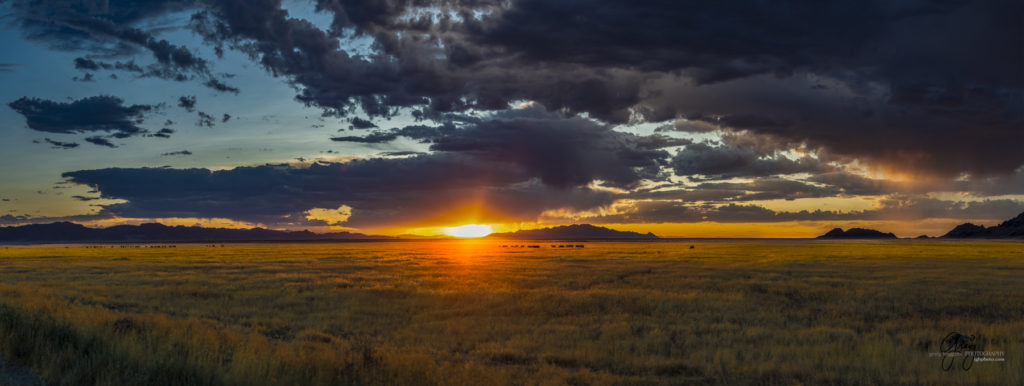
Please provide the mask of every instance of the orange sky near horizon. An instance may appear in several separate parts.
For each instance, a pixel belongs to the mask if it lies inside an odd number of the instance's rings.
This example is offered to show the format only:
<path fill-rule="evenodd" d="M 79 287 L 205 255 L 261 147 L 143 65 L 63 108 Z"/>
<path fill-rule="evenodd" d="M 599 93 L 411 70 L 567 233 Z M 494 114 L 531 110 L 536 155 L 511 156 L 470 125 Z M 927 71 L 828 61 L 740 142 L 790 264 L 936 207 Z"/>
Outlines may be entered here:
<path fill-rule="evenodd" d="M 998 225 L 1003 220 L 975 219 L 926 219 L 920 220 L 838 221 L 792 221 L 770 222 L 728 223 L 721 222 L 665 223 L 592 224 L 617 230 L 643 233 L 652 232 L 660 237 L 679 238 L 813 238 L 837 227 L 845 229 L 856 227 L 873 229 L 885 232 L 891 232 L 902 238 L 924 235 L 934 237 L 943 235 L 954 227 L 965 222 L 988 226 Z M 88 227 L 107 227 L 117 225 L 133 225 L 155 222 L 170 226 L 195 226 L 229 228 L 246 228 L 259 227 L 284 230 L 307 230 L 320 233 L 344 231 L 376 235 L 399 236 L 403 235 L 426 236 L 445 236 L 445 228 L 471 224 L 490 225 L 495 233 L 500 233 L 573 224 L 569 223 L 540 223 L 536 222 L 494 223 L 469 221 L 446 224 L 368 229 L 355 229 L 338 225 L 317 227 L 285 228 L 269 227 L 265 225 L 220 218 L 162 218 L 152 219 L 130 218 L 113 218 L 79 222 Z"/>
<path fill-rule="evenodd" d="M 171 226 L 196 226 L 226 228 L 263 228 L 294 231 L 307 230 L 319 233 L 334 232 L 352 232 L 373 235 L 400 236 L 404 235 L 446 237 L 446 228 L 472 224 L 489 225 L 495 234 L 563 225 L 587 223 L 619 230 L 643 233 L 651 232 L 661 237 L 684 238 L 814 238 L 836 227 L 847 229 L 857 227 L 895 233 L 898 237 L 941 236 L 957 225 L 967 222 L 988 226 L 995 225 L 1006 219 L 976 219 L 938 218 L 891 220 L 784 221 L 772 222 L 718 222 L 712 221 L 668 223 L 603 223 L 599 221 L 590 221 L 586 218 L 600 213 L 549 211 L 537 221 L 517 221 L 508 214 L 492 210 L 478 200 L 470 200 L 447 210 L 438 210 L 434 216 L 420 221 L 389 226 L 358 228 L 348 226 L 345 222 L 353 209 L 344 205 L 336 209 L 318 209 L 307 211 L 307 218 L 325 219 L 330 225 L 270 225 L 223 218 L 130 218 L 118 217 L 77 222 L 90 227 L 107 227 L 117 225 L 133 225 L 155 222 Z M 877 197 L 840 197 L 750 202 L 781 212 L 818 209 L 838 211 L 845 213 L 871 209 L 877 202 Z M 611 213 L 620 210 L 610 206 Z"/>
<path fill-rule="evenodd" d="M 642 233 L 652 232 L 660 237 L 681 238 L 811 238 L 816 237 L 835 227 L 846 229 L 857 227 L 873 229 L 885 232 L 891 232 L 902 238 L 924 235 L 935 237 L 943 235 L 957 225 L 967 222 L 988 226 L 996 225 L 1001 221 L 985 220 L 940 219 L 910 220 L 850 221 L 794 221 L 772 222 L 732 223 L 712 222 L 678 223 L 592 224 L 622 231 L 630 231 Z M 444 236 L 444 226 L 428 227 L 378 229 L 371 233 L 395 236 L 403 235 L 432 236 Z M 535 229 L 568 224 L 512 223 L 481 223 L 492 227 L 495 233 L 512 232 L 519 230 Z"/>

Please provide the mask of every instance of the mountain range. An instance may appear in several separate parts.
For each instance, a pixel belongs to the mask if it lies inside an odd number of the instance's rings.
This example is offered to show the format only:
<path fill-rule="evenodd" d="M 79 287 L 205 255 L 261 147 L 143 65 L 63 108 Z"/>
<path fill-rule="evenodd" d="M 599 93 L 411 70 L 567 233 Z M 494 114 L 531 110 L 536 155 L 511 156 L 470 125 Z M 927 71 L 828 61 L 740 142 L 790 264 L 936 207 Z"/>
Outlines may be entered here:
<path fill-rule="evenodd" d="M 884 233 L 873 229 L 855 228 L 851 228 L 845 232 L 840 228 L 835 228 L 823 235 L 816 237 L 819 239 L 895 239 L 898 237 L 891 233 Z"/>
<path fill-rule="evenodd" d="M 1021 214 L 998 225 L 990 227 L 986 227 L 970 223 L 966 223 L 959 225 L 941 237 L 944 238 L 972 238 L 979 239 L 1018 238 L 1024 238 L 1024 211 Z"/>
<path fill-rule="evenodd" d="M 495 233 L 488 236 L 490 238 L 519 239 L 546 240 L 567 239 L 656 239 L 660 238 L 652 233 L 643 234 L 629 231 L 620 231 L 608 228 L 586 224 L 573 224 L 575 225 L 559 226 L 541 229 L 523 230 L 506 233 Z"/>
<path fill-rule="evenodd" d="M 91 228 L 71 222 L 56 222 L 48 224 L 34 224 L 18 226 L 0 227 L 0 242 L 23 242 L 36 243 L 59 242 L 159 242 L 188 241 L 302 241 L 325 240 L 392 240 L 403 238 L 347 232 L 317 233 L 307 231 L 283 231 L 258 228 L 240 229 L 170 226 L 154 223 L 135 225 L 122 225 L 105 228 Z M 654 234 L 623 231 L 587 224 L 577 224 L 539 229 L 523 230 L 514 232 L 490 234 L 487 238 L 504 239 L 564 240 L 577 239 L 628 239 L 643 240 L 660 239 Z M 990 227 L 966 223 L 957 226 L 941 237 L 949 239 L 989 239 L 1024 238 L 1024 212 L 998 225 Z M 822 239 L 895 239 L 896 235 L 870 229 L 854 228 L 844 231 L 840 228 L 835 228 L 817 238 Z"/>
<path fill-rule="evenodd" d="M 177 226 L 168 226 L 156 223 L 149 223 L 138 225 L 122 225 L 105 228 L 91 228 L 69 222 L 56 222 L 48 224 L 34 224 L 12 227 L 0 227 L 0 242 L 134 242 L 209 241 L 290 241 L 313 240 L 349 240 L 392 239 L 392 237 L 368 235 L 348 232 L 318 233 L 307 231 L 282 231 L 259 228 L 245 229 L 212 228 Z"/>
<path fill-rule="evenodd" d="M 1001 239 L 1024 238 L 1024 212 L 996 226 L 988 227 L 967 223 L 959 225 L 939 238 L 954 239 Z M 852 228 L 844 232 L 841 228 L 836 228 L 816 238 L 821 239 L 893 239 L 898 238 L 892 233 L 884 233 L 876 230 L 859 228 Z M 929 238 L 926 236 L 917 236 L 918 239 Z"/>
<path fill-rule="evenodd" d="M 170 226 L 154 223 L 112 226 L 107 228 L 92 228 L 69 222 L 57 222 L 48 224 L 33 224 L 20 226 L 0 227 L 0 242 L 16 242 L 42 243 L 65 242 L 184 242 L 207 241 L 302 241 L 325 240 L 392 240 L 401 238 L 348 232 L 318 233 L 307 231 L 282 231 L 259 228 L 239 229 Z M 586 224 L 582 224 L 493 234 L 489 238 L 528 239 L 548 240 L 557 239 L 658 239 L 653 233 L 642 234 L 635 232 L 622 231 Z"/>

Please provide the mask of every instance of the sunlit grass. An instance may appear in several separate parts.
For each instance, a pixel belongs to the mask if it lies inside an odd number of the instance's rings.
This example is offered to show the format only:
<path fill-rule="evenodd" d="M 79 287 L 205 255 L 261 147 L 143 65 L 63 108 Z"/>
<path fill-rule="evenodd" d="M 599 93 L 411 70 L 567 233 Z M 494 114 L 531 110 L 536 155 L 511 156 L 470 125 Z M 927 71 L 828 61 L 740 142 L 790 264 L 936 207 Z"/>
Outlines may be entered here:
<path fill-rule="evenodd" d="M 467 240 L 388 243 L 229 245 L 225 247 L 182 245 L 172 248 L 0 247 L 0 347 L 7 358 L 29 364 L 49 382 L 61 384 L 603 384 L 613 383 L 782 384 L 1024 384 L 1024 244 L 1009 242 L 702 242 L 694 245 L 675 243 L 587 243 L 583 249 L 499 248 L 508 241 Z M 937 342 L 949 331 L 978 332 L 989 338 L 989 349 L 1005 351 L 1006 362 L 977 363 L 970 371 L 944 372 L 928 353 L 938 351 Z"/>

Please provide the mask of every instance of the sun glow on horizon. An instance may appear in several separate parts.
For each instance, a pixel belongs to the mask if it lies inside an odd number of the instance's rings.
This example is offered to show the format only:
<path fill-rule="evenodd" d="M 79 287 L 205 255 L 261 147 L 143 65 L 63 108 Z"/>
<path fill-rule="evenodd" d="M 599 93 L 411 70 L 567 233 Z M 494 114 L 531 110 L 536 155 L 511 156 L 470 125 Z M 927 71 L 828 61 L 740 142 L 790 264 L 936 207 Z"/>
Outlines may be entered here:
<path fill-rule="evenodd" d="M 472 224 L 465 225 L 453 227 L 448 227 L 443 229 L 444 234 L 455 237 L 466 238 L 484 237 L 492 233 L 493 229 L 490 225 Z"/>

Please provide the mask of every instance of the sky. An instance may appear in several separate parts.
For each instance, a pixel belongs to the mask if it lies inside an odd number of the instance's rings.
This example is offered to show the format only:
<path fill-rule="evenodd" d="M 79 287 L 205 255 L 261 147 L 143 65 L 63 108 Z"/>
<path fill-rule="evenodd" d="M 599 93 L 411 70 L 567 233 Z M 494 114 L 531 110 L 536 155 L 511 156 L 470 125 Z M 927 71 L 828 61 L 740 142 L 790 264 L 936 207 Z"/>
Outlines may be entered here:
<path fill-rule="evenodd" d="M 0 0 L 0 226 L 72 220 L 90 226 L 143 223 L 425 235 L 463 224 L 490 224 L 497 232 L 579 223 L 679 237 L 813 237 L 835 227 L 869 227 L 907 237 L 942 234 L 963 221 L 992 226 L 1024 211 L 1024 3 L 1017 1 L 702 1 L 274 0 Z"/>

